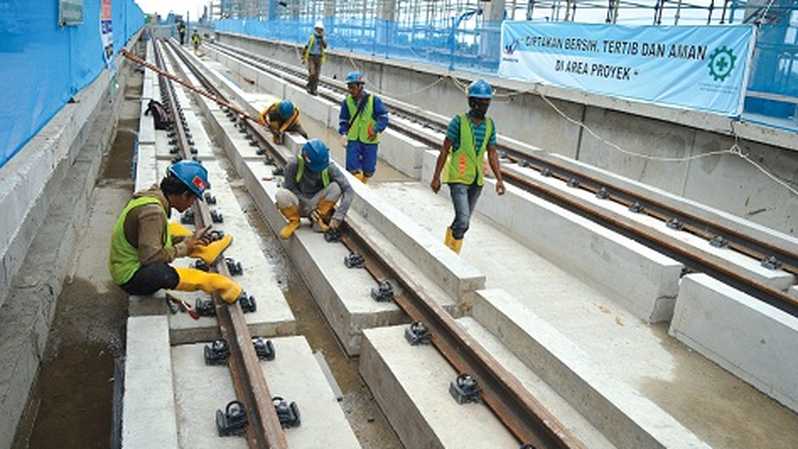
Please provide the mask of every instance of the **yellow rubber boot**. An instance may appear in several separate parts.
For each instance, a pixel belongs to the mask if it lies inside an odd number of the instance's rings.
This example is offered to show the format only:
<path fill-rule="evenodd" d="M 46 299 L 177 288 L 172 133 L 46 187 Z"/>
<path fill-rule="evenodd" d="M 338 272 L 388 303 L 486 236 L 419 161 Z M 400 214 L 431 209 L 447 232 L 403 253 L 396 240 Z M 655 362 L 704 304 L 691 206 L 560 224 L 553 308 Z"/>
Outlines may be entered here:
<path fill-rule="evenodd" d="M 183 238 L 192 237 L 193 233 L 190 229 L 177 222 L 169 222 L 168 227 L 168 231 L 171 237 Z"/>
<path fill-rule="evenodd" d="M 300 214 L 299 210 L 297 206 L 290 206 L 279 210 L 282 214 L 289 222 L 282 228 L 280 232 L 280 237 L 283 239 L 289 239 L 300 226 Z"/>
<path fill-rule="evenodd" d="M 209 294 L 218 293 L 221 298 L 226 302 L 230 304 L 234 304 L 241 295 L 242 290 L 238 283 L 229 278 L 216 273 L 210 273 L 191 268 L 175 268 L 179 276 L 179 283 L 175 290 L 184 291 L 194 291 L 201 290 Z"/>
<path fill-rule="evenodd" d="M 451 249 L 451 244 L 453 240 L 453 236 L 451 227 L 447 227 L 445 235 L 444 244 Z"/>
<path fill-rule="evenodd" d="M 461 250 L 463 242 L 463 239 L 458 240 L 453 237 L 453 233 L 451 227 L 448 227 L 447 230 L 444 243 L 448 247 L 455 253 L 459 254 Z"/>
<path fill-rule="evenodd" d="M 191 252 L 190 257 L 202 259 L 206 263 L 210 265 L 217 260 L 217 259 L 227 247 L 229 247 L 232 242 L 233 238 L 230 234 L 226 234 L 221 239 L 213 242 L 205 246 L 198 246 Z"/>
<path fill-rule="evenodd" d="M 361 178 L 362 179 L 360 179 L 363 184 L 367 184 L 369 179 L 369 177 L 364 174 L 363 173 Z"/>
<path fill-rule="evenodd" d="M 363 171 L 356 171 L 352 173 L 355 178 L 362 182 L 364 182 L 364 174 L 361 172 Z"/>

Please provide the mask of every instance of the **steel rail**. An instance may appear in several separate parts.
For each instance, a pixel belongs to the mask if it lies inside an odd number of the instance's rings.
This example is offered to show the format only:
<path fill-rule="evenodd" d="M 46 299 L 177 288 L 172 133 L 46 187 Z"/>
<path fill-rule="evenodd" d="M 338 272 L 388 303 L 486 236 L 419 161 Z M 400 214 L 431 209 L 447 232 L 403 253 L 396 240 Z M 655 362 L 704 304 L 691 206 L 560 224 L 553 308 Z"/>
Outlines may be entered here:
<path fill-rule="evenodd" d="M 246 429 L 246 440 L 250 449 L 288 449 L 287 439 L 282 429 L 272 401 L 272 397 L 260 366 L 259 360 L 255 352 L 250 334 L 243 311 L 238 303 L 226 304 L 217 293 L 213 297 L 220 332 L 230 348 L 229 366 L 236 395 L 245 405 L 248 421 Z M 190 158 L 190 147 L 172 83 L 166 81 L 171 78 L 164 75 L 165 67 L 158 40 L 153 42 L 160 84 L 165 87 L 166 99 L 174 119 L 174 126 L 178 147 L 185 159 Z M 197 201 L 193 206 L 196 227 L 209 226 L 212 222 L 209 208 L 203 201 Z M 222 258 L 211 266 L 219 274 L 230 277 L 230 274 Z M 141 63 L 141 58 L 131 59 L 135 62 Z M 152 66 L 145 62 L 144 66 Z M 129 52 L 126 57 L 131 58 Z"/>
<path fill-rule="evenodd" d="M 590 175 L 586 175 L 554 161 L 547 160 L 500 144 L 496 147 L 508 155 L 510 160 L 521 162 L 540 172 L 546 171 L 550 175 L 563 181 L 577 180 L 580 188 L 595 193 L 604 189 L 612 200 L 628 206 L 638 203 L 644 206 L 643 213 L 664 221 L 677 218 L 684 226 L 683 230 L 709 240 L 720 235 L 729 241 L 729 246 L 737 251 L 760 260 L 773 255 L 784 264 L 783 270 L 798 274 L 798 255 L 765 241 L 760 240 L 728 227 L 680 210 L 658 201 L 647 198 L 629 190 L 606 182 Z M 304 72 L 287 64 L 276 62 L 260 56 L 249 54 L 244 55 L 240 49 L 222 43 L 212 43 L 211 45 L 227 55 L 240 61 L 273 72 L 277 69 L 290 72 L 297 78 L 306 78 Z M 426 116 L 421 116 L 416 110 L 408 109 L 398 102 L 388 97 L 381 97 L 393 112 L 445 134 L 447 124 Z M 346 92 L 345 87 L 326 80 L 320 80 L 320 84 L 338 92 Z M 269 68 L 252 64 L 253 60 L 266 64 Z M 337 102 L 336 98 L 319 93 L 323 96 Z M 399 129 L 401 133 L 410 134 L 409 130 Z M 283 74 L 278 74 L 282 78 L 291 80 Z M 438 146 L 441 142 L 435 142 L 433 147 Z"/>
<path fill-rule="evenodd" d="M 507 428 L 521 443 L 531 444 L 538 449 L 588 449 L 526 389 L 514 375 L 501 366 L 482 346 L 466 333 L 446 311 L 419 285 L 411 278 L 391 268 L 390 264 L 361 237 L 362 232 L 352 226 L 344 224 L 341 241 L 349 250 L 362 254 L 366 260 L 365 268 L 376 281 L 392 279 L 402 285 L 402 292 L 394 297 L 395 302 L 412 320 L 423 322 L 431 332 L 433 344 L 458 373 L 468 373 L 477 379 L 481 388 L 481 399 Z M 278 166 L 284 166 L 289 156 L 273 143 L 262 126 L 247 123 L 250 129 L 268 152 L 272 154 Z M 224 97 L 184 54 L 177 52 L 186 66 L 213 96 Z"/>
<path fill-rule="evenodd" d="M 531 193 L 556 203 L 590 220 L 609 227 L 638 242 L 681 261 L 695 271 L 704 272 L 750 295 L 794 316 L 798 316 L 798 301 L 786 293 L 747 276 L 723 263 L 722 259 L 702 253 L 687 243 L 678 240 L 661 238 L 635 225 L 633 221 L 620 221 L 600 208 L 573 201 L 553 187 L 503 169 L 502 176 L 515 185 Z M 499 150 L 513 155 L 509 158 L 522 162 L 534 169 L 563 181 L 575 183 L 576 187 L 595 193 L 604 190 L 608 199 L 630 207 L 636 204 L 642 206 L 641 212 L 663 221 L 677 219 L 683 230 L 708 240 L 718 236 L 727 239 L 730 248 L 756 259 L 762 260 L 773 255 L 784 264 L 782 269 L 798 276 L 798 255 L 740 232 L 641 196 L 626 189 L 614 186 L 556 163 L 515 150 L 501 145 Z M 254 55 L 243 55 L 239 50 L 223 44 L 214 43 L 214 47 L 219 51 L 239 61 L 267 71 L 295 84 L 304 77 L 302 72 L 285 64 L 279 63 Z M 393 110 L 398 110 L 401 115 L 443 133 L 446 125 L 394 105 L 389 98 L 383 100 Z M 403 128 L 396 130 L 434 148 L 441 142 L 434 142 L 429 135 Z M 320 82 L 334 91 L 346 91 L 343 87 L 328 81 Z M 334 95 L 320 92 L 321 97 L 338 102 Z M 293 75 L 275 74 L 277 69 L 293 73 Z"/>

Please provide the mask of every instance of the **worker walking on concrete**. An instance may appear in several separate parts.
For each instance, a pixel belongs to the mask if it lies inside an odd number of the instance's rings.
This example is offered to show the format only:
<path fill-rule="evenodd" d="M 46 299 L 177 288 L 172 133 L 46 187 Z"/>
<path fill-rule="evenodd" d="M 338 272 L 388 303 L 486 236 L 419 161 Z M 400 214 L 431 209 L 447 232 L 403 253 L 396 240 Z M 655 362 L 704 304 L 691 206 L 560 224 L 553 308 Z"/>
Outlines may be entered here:
<path fill-rule="evenodd" d="M 185 44 L 186 25 L 185 24 L 181 19 L 180 21 L 178 21 L 176 25 L 179 36 L 181 46 Z"/>
<path fill-rule="evenodd" d="M 287 164 L 284 170 L 284 181 L 282 187 L 276 193 L 277 207 L 288 222 L 280 231 L 280 238 L 289 239 L 300 225 L 300 217 L 309 217 L 315 231 L 320 232 L 337 229 L 345 218 L 353 198 L 353 191 L 344 174 L 335 164 L 331 164 L 327 145 L 319 139 L 312 139 L 303 146 L 301 154 Z M 340 205 L 335 209 L 336 202 L 341 199 Z"/>
<path fill-rule="evenodd" d="M 211 244 L 204 235 L 207 228 L 194 233 L 178 223 L 169 223 L 168 218 L 173 207 L 181 213 L 190 208 L 197 199 L 201 199 L 205 190 L 209 186 L 206 169 L 196 161 L 181 161 L 171 166 L 159 185 L 135 194 L 120 215 L 113 229 L 109 261 L 109 268 L 113 281 L 130 295 L 150 295 L 161 289 L 188 291 L 202 290 L 210 294 L 217 293 L 228 303 L 236 302 L 243 291 L 237 283 L 224 276 L 191 268 L 176 268 L 169 265 L 175 258 L 190 257 L 201 259 L 208 264 L 212 264 L 233 241 L 229 234 Z"/>
<path fill-rule="evenodd" d="M 197 54 L 202 41 L 202 39 L 200 35 L 196 29 L 195 29 L 191 37 L 191 41 L 193 46 L 195 56 Z"/>
<path fill-rule="evenodd" d="M 455 211 L 454 222 L 446 229 L 445 244 L 456 253 L 460 253 L 464 236 L 469 227 L 469 223 L 484 184 L 485 154 L 487 153 L 490 166 L 496 177 L 496 191 L 499 196 L 505 193 L 496 146 L 496 132 L 493 120 L 486 116 L 493 94 L 491 86 L 484 79 L 470 83 L 467 89 L 469 112 L 455 116 L 449 123 L 446 137 L 439 154 L 431 184 L 432 189 L 436 194 L 441 186 L 441 177 L 448 186 Z"/>
<path fill-rule="evenodd" d="M 307 92 L 313 95 L 317 95 L 317 91 L 321 67 L 326 58 L 325 51 L 327 47 L 327 43 L 324 37 L 324 25 L 322 21 L 317 21 L 314 26 L 314 31 L 310 36 L 308 41 L 303 50 L 303 63 L 308 65 L 308 75 Z"/>
<path fill-rule="evenodd" d="M 365 81 L 362 72 L 354 71 L 347 74 L 346 81 L 349 93 L 342 103 L 339 115 L 339 134 L 347 136 L 346 153 L 346 169 L 364 183 L 375 174 L 376 169 L 379 135 L 387 128 L 389 121 L 388 113 L 381 99 L 375 95 L 366 92 L 364 87 Z"/>
<path fill-rule="evenodd" d="M 282 144 L 285 132 L 293 132 L 301 135 L 307 139 L 307 134 L 300 124 L 300 110 L 289 100 L 284 99 L 274 103 L 260 113 L 259 120 L 261 124 L 268 127 L 272 134 L 276 144 Z"/>

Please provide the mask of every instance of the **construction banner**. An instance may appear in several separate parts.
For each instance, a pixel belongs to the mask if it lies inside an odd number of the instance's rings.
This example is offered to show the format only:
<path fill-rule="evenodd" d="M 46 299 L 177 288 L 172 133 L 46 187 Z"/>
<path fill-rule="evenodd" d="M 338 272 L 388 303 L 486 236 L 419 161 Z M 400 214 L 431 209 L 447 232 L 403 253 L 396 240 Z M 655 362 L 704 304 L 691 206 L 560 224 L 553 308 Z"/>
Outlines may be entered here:
<path fill-rule="evenodd" d="M 114 53 L 112 21 L 113 16 L 112 13 L 112 0 L 101 0 L 100 20 L 101 40 L 104 58 L 107 65 L 109 64 Z"/>
<path fill-rule="evenodd" d="M 505 21 L 502 26 L 502 50 L 499 73 L 502 77 L 583 90 L 590 92 L 675 107 L 698 110 L 738 117 L 742 111 L 749 64 L 755 35 L 753 26 L 743 25 L 717 26 L 631 26 L 567 23 L 541 23 L 526 21 Z"/>

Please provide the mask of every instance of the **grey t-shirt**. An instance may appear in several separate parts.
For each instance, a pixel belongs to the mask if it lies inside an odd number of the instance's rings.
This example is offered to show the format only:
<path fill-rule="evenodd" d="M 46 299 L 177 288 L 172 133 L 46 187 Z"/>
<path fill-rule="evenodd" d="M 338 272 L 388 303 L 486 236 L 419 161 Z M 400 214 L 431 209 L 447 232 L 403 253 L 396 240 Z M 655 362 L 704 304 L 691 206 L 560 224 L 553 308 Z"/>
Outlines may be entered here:
<path fill-rule="evenodd" d="M 299 183 L 295 181 L 297 170 L 297 161 L 294 159 L 287 164 L 284 171 L 284 178 L 283 187 L 297 195 L 306 198 L 311 198 L 324 188 L 322 179 L 321 172 L 315 172 L 305 167 L 304 175 Z M 346 215 L 353 199 L 354 193 L 352 188 L 342 171 L 336 165 L 331 163 L 328 168 L 331 183 L 333 182 L 338 184 L 342 193 L 342 198 L 332 218 L 341 221 Z"/>

